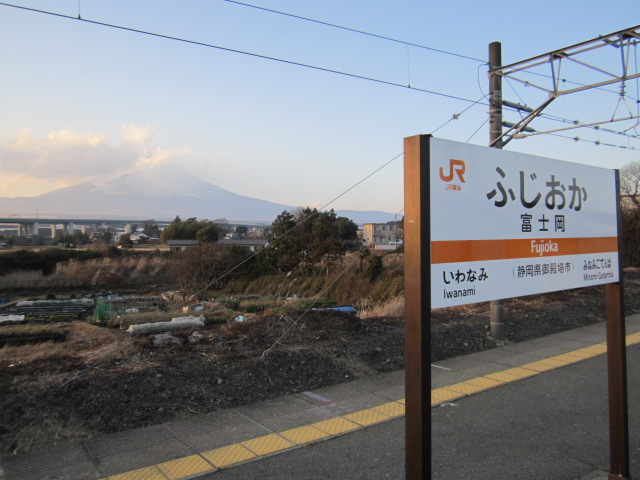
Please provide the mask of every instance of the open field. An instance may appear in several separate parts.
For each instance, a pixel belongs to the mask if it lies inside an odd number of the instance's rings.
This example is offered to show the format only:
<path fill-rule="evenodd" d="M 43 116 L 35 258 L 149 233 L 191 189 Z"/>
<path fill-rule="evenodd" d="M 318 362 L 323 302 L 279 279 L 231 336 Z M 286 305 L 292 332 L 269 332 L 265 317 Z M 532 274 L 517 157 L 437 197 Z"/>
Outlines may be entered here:
<path fill-rule="evenodd" d="M 240 314 L 241 300 L 230 306 L 219 304 L 205 313 L 208 320 L 204 328 L 174 332 L 165 346 L 156 346 L 149 335 L 132 336 L 123 330 L 130 321 L 96 324 L 80 321 L 47 323 L 28 327 L 32 335 L 51 336 L 45 341 L 7 343 L 0 350 L 0 388 L 3 394 L 0 400 L 0 449 L 4 455 L 50 446 L 70 440 L 88 438 L 107 432 L 120 431 L 298 392 L 403 368 L 404 340 L 401 301 L 393 300 L 368 311 L 363 317 L 335 311 L 311 311 L 300 317 L 305 307 L 277 305 L 253 300 L 243 304 L 249 307 L 242 322 L 230 320 L 231 316 Z M 603 287 L 584 289 L 510 300 L 506 302 L 508 342 L 519 341 L 602 321 L 604 312 Z M 488 335 L 488 304 L 479 304 L 432 312 L 432 361 L 496 347 L 495 343 Z M 640 311 L 640 272 L 630 269 L 626 275 L 626 313 Z M 9 337 L 25 327 L 3 326 L 0 330 L 0 338 Z M 138 319 L 146 321 L 155 314 L 146 313 Z"/>

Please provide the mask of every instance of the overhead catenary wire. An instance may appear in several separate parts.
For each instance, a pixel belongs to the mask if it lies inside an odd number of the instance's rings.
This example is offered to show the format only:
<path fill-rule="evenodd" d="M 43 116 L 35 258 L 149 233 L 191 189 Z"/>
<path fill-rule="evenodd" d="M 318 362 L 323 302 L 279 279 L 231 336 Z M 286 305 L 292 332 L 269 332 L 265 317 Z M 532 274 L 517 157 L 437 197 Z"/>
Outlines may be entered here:
<path fill-rule="evenodd" d="M 524 75 L 531 75 L 545 78 L 549 79 L 553 79 L 553 76 L 537 72 L 529 71 L 522 71 L 521 74 Z M 557 80 L 567 84 L 571 84 L 577 86 L 586 86 L 588 85 L 577 81 L 570 80 L 565 78 L 558 78 Z M 592 89 L 604 92 L 613 94 L 618 95 L 620 92 L 603 87 L 595 87 Z"/>
<path fill-rule="evenodd" d="M 390 81 L 342 71 L 284 59 L 231 48 L 169 35 L 103 22 L 81 18 L 54 12 L 1 2 L 0 6 L 8 7 L 57 17 L 120 30 L 193 45 L 200 46 L 261 59 L 324 72 L 367 81 L 384 85 L 402 88 L 418 92 L 466 102 L 474 104 L 473 100 L 451 94 L 415 87 Z"/>
<path fill-rule="evenodd" d="M 298 323 L 314 306 L 325 293 L 329 291 L 351 266 L 353 266 L 358 259 L 358 255 L 354 255 L 354 259 L 346 266 L 326 288 L 317 295 L 313 301 L 298 318 L 289 325 L 279 337 L 275 340 L 273 344 L 262 353 L 260 360 L 263 360 Z"/>
<path fill-rule="evenodd" d="M 292 18 L 339 29 L 392 42 L 427 50 L 456 57 L 486 64 L 486 60 L 458 53 L 435 48 L 379 34 L 368 32 L 361 30 L 315 19 L 272 9 L 234 0 L 222 0 L 229 3 L 251 8 Z M 554 78 L 550 75 L 537 72 L 526 72 L 524 73 L 545 78 Z M 575 81 L 564 79 L 560 79 L 564 82 L 579 86 L 585 86 L 585 84 Z M 609 93 L 618 94 L 618 92 L 601 87 L 596 87 L 596 89 Z M 640 98 L 639 92 L 638 98 Z"/>
<path fill-rule="evenodd" d="M 455 113 L 446 121 L 434 130 L 430 131 L 432 135 L 445 126 L 454 120 L 456 120 L 470 109 L 476 105 L 481 104 L 480 102 L 488 96 L 485 93 L 483 96 L 463 110 L 459 113 Z M 483 104 L 486 106 L 488 104 Z"/>
<path fill-rule="evenodd" d="M 314 214 L 306 217 L 300 222 L 276 238 L 266 247 L 252 254 L 224 273 L 207 284 L 195 293 L 200 295 L 213 285 L 225 278 L 251 260 L 264 252 L 273 245 L 314 217 Z M 121 343 L 117 344 L 107 355 L 103 355 L 101 360 L 84 368 L 76 372 L 68 379 L 59 386 L 61 388 L 76 380 L 105 362 L 109 356 L 124 348 L 134 340 L 134 334 L 130 338 Z M 354 184 L 321 207 L 319 211 L 322 211 L 340 198 L 392 163 L 404 154 L 401 152 Z M 321 295 L 337 281 L 344 273 L 346 269 L 320 294 Z M 186 306 L 187 302 L 185 299 L 178 307 Z M 309 308 L 317 303 L 317 297 Z M 347 268 L 352 265 L 350 263 Z M 300 316 L 296 322 L 302 317 Z"/>
<path fill-rule="evenodd" d="M 315 214 L 306 217 L 300 222 L 271 241 L 268 246 L 255 252 L 238 264 L 230 269 L 226 272 L 213 280 L 197 293 L 201 293 L 222 280 L 258 255 L 270 248 L 280 240 L 294 231 L 308 221 L 314 218 Z M 322 206 L 317 210 L 318 214 L 327 208 L 336 201 L 383 169 L 403 155 L 403 151 L 373 171 Z"/>
<path fill-rule="evenodd" d="M 467 143 L 479 132 L 481 128 L 485 126 L 490 119 L 488 118 L 485 119 L 485 120 L 474 132 L 466 141 L 465 143 Z"/>
<path fill-rule="evenodd" d="M 573 137 L 566 135 L 559 134 L 555 133 L 549 133 L 545 135 L 548 135 L 557 137 L 580 142 L 592 143 L 598 146 L 603 146 L 623 149 L 634 150 L 638 151 L 640 148 L 629 146 L 619 145 L 602 142 L 598 140 L 590 140 L 581 138 L 577 136 Z"/>
<path fill-rule="evenodd" d="M 126 31 L 194 45 L 207 47 L 225 51 L 312 69 L 350 77 L 408 89 L 424 93 L 435 95 L 471 103 L 462 113 L 478 104 L 488 105 L 479 102 L 487 96 L 475 101 L 465 98 L 440 92 L 418 88 L 387 81 L 316 66 L 229 48 L 167 35 L 81 18 L 80 13 L 80 2 L 78 2 L 78 18 L 72 16 L 5 3 L 0 3 L 0 5 L 53 16 L 61 18 L 80 21 L 99 26 L 117 29 Z M 348 189 L 321 208 L 325 208 L 390 163 L 397 159 L 402 152 L 384 165 Z M 436 49 L 380 36 L 377 37 L 391 40 L 418 48 L 425 48 L 447 54 L 454 55 L 485 63 L 481 60 Z M 239 268 L 257 254 L 256 253 L 231 269 L 221 277 L 215 280 L 201 291 L 205 290 L 213 284 Z M 622 146 L 603 143 L 596 143 L 600 145 L 623 148 L 630 148 Z M 457 117 L 455 115 L 433 132 L 438 130 Z M 130 339 L 117 348 L 123 348 L 132 340 Z M 350 29 L 344 28 L 359 33 L 367 34 L 354 29 Z M 241 3 L 230 0 L 224 0 L 233 3 Z M 468 141 L 477 133 L 478 129 Z M 275 243 L 282 236 L 274 240 Z M 75 375 L 70 381 L 79 375 Z M 555 135 L 561 137 L 562 135 Z M 378 36 L 373 34 L 369 35 Z"/>
<path fill-rule="evenodd" d="M 553 115 L 547 113 L 543 113 L 537 116 L 541 118 L 568 124 L 576 125 L 582 128 L 586 128 L 591 129 L 610 134 L 618 135 L 634 139 L 638 139 L 639 135 L 634 135 L 627 133 L 623 131 L 619 131 L 611 129 L 597 125 L 589 125 L 579 121 L 580 120 L 571 120 L 561 117 Z"/>
<path fill-rule="evenodd" d="M 201 293 L 222 280 L 255 257 L 261 254 L 269 248 L 291 233 L 318 214 L 323 211 L 339 199 L 389 165 L 395 161 L 405 153 L 403 152 L 400 153 L 371 172 L 351 186 L 317 209 L 317 213 L 306 217 L 300 222 L 271 241 L 268 246 L 255 252 L 251 255 L 209 283 L 197 293 Z"/>
<path fill-rule="evenodd" d="M 391 37 L 352 28 L 314 19 L 259 6 L 233 0 L 222 0 L 230 3 L 259 10 L 309 22 L 339 29 L 367 36 L 422 49 L 478 62 L 485 62 L 485 60 L 453 52 L 443 50 Z"/>
<path fill-rule="evenodd" d="M 12 4 L 4 2 L 0 2 L 0 6 L 8 7 L 53 16 L 60 18 L 84 22 L 89 24 L 131 32 L 183 43 L 201 46 L 262 59 L 325 72 L 376 83 L 389 86 L 398 87 L 418 92 L 466 102 L 473 105 L 479 103 L 470 99 L 459 96 L 398 83 L 376 78 L 303 63 L 255 53 L 187 39 L 119 25 L 102 22 L 85 18 L 76 17 L 59 13 Z M 608 133 L 621 134 L 624 133 L 604 129 L 600 129 Z M 480 60 L 472 57 L 468 57 L 474 60 Z M 544 118 L 544 114 L 539 116 Z M 481 104 L 487 106 L 488 104 Z"/>
<path fill-rule="evenodd" d="M 398 43 L 439 53 L 486 64 L 486 60 L 458 53 L 435 48 L 386 36 L 336 24 L 289 13 L 234 0 L 222 0 L 230 3 L 255 9 L 284 16 L 335 28 L 392 42 Z M 537 72 L 525 72 L 528 74 L 546 78 L 554 78 L 550 75 Z M 564 82 L 580 86 L 586 86 L 579 82 L 564 79 L 560 79 Z M 618 92 L 601 87 L 596 87 L 596 89 L 610 93 L 617 94 Z M 640 92 L 637 97 L 640 98 Z"/>

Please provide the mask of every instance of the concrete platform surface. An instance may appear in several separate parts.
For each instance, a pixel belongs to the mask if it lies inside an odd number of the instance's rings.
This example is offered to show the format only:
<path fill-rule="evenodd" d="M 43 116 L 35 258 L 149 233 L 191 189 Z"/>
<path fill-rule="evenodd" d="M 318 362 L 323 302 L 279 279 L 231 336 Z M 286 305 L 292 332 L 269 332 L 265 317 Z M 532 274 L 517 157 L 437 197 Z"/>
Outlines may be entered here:
<path fill-rule="evenodd" d="M 399 371 L 223 411 L 67 444 L 43 451 L 2 458 L 0 462 L 0 478 L 11 480 L 135 480 L 275 478 L 404 478 L 404 371 Z M 608 477 L 608 419 L 605 332 L 603 323 L 432 364 L 432 478 L 447 479 L 559 479 L 600 480 Z M 640 314 L 626 318 L 627 340 L 632 472 L 640 477 L 640 415 L 637 408 L 640 392 Z"/>

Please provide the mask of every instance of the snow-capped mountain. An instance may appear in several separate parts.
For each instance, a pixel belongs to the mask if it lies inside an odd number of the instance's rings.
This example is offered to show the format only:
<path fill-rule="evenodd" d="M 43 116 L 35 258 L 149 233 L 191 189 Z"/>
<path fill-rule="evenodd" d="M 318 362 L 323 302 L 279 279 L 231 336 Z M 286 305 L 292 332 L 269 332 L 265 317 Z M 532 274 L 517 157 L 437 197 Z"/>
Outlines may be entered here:
<path fill-rule="evenodd" d="M 82 183 L 33 197 L 0 198 L 0 217 L 20 216 L 50 218 L 141 219 L 172 220 L 177 214 L 182 218 L 196 217 L 200 219 L 225 218 L 233 222 L 270 224 L 283 210 L 291 210 L 295 207 L 236 194 L 218 187 L 187 172 L 169 171 L 159 168 L 152 168 L 143 172 L 127 173 L 107 181 Z M 395 219 L 392 213 L 380 212 L 337 211 L 338 215 L 345 216 L 357 223 L 384 222 Z"/>

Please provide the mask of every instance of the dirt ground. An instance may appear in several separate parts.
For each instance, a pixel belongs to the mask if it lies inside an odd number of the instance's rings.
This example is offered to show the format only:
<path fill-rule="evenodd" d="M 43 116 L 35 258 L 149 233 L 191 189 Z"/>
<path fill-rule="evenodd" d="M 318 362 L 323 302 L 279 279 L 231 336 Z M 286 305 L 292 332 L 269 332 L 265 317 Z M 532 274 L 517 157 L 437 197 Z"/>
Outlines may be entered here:
<path fill-rule="evenodd" d="M 178 333 L 167 346 L 155 346 L 149 337 L 132 337 L 127 333 L 79 322 L 58 326 L 66 336 L 63 343 L 50 342 L 20 346 L 6 346 L 0 349 L 0 454 L 9 455 L 110 432 L 121 431 L 321 387 L 403 368 L 404 345 L 403 320 L 399 318 L 360 319 L 351 314 L 324 311 L 309 313 L 299 319 L 293 316 L 273 314 L 203 330 Z M 604 314 L 604 287 L 591 288 L 509 300 L 505 304 L 508 344 L 602 321 Z M 434 361 L 497 347 L 488 333 L 488 303 L 433 311 L 431 357 Z M 627 314 L 640 312 L 640 271 L 631 270 L 626 273 L 625 304 Z"/>

